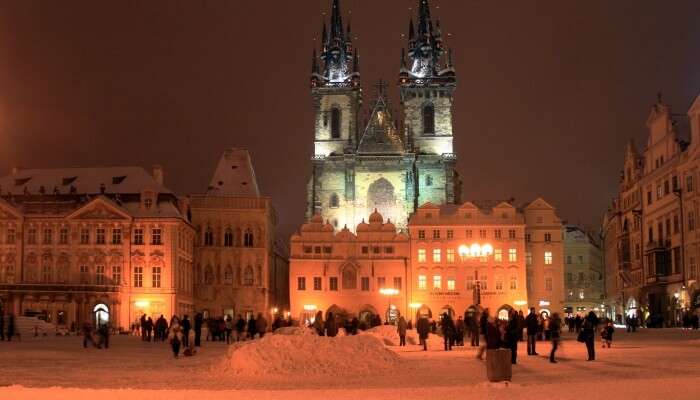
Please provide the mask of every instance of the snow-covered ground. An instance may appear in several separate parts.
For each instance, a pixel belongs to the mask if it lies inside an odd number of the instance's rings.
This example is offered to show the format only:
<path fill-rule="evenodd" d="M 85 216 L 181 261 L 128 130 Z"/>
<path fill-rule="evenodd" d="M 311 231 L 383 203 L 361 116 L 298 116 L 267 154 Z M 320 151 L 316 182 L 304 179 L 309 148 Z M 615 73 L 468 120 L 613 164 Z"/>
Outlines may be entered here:
<path fill-rule="evenodd" d="M 205 342 L 196 357 L 174 359 L 165 343 L 147 343 L 133 337 L 113 337 L 110 350 L 83 349 L 79 337 L 41 338 L 9 343 L 0 341 L 0 399 L 69 399 L 74 400 L 149 399 L 305 399 L 450 399 L 596 399 L 695 399 L 700 397 L 700 332 L 684 332 L 676 329 L 644 330 L 629 335 L 617 329 L 612 349 L 603 348 L 597 343 L 597 361 L 586 362 L 585 346 L 566 333 L 557 364 L 550 364 L 545 357 L 550 347 L 548 343 L 538 342 L 539 356 L 526 356 L 525 342 L 519 345 L 519 364 L 513 367 L 513 381 L 508 385 L 487 383 L 484 363 L 475 359 L 475 349 L 468 346 L 455 348 L 452 352 L 443 352 L 441 338 L 431 337 L 429 352 L 424 352 L 417 346 L 376 348 L 371 334 L 355 341 L 350 338 L 316 338 L 312 336 L 279 335 L 264 339 L 240 354 L 252 357 L 269 349 L 290 354 L 269 356 L 268 362 L 289 365 L 293 373 L 248 374 L 237 372 L 237 368 L 248 363 L 235 357 L 236 351 L 219 342 Z M 337 363 L 341 368 L 329 371 L 310 370 L 296 361 L 294 352 L 317 352 L 314 356 L 323 358 L 332 348 L 322 343 L 309 346 L 304 340 L 336 340 L 343 357 L 327 356 L 326 368 Z M 370 364 L 367 360 L 373 351 L 380 356 Z M 398 358 L 384 351 L 396 352 Z M 254 361 L 251 366 L 260 368 Z"/>

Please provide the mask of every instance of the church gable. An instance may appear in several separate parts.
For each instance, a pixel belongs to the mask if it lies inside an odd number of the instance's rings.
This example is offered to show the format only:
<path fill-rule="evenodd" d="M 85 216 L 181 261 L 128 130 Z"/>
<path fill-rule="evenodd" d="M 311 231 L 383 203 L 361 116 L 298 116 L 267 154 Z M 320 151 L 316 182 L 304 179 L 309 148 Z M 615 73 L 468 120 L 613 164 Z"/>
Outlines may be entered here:
<path fill-rule="evenodd" d="M 380 94 L 377 100 L 366 128 L 358 146 L 357 154 L 401 154 L 405 150 L 400 136 L 392 120 L 392 117 L 387 106 L 382 94 Z"/>
<path fill-rule="evenodd" d="M 100 197 L 90 202 L 78 209 L 68 216 L 68 219 L 93 219 L 97 220 L 112 219 L 131 219 L 131 216 L 123 209 L 111 201 L 103 197 Z"/>

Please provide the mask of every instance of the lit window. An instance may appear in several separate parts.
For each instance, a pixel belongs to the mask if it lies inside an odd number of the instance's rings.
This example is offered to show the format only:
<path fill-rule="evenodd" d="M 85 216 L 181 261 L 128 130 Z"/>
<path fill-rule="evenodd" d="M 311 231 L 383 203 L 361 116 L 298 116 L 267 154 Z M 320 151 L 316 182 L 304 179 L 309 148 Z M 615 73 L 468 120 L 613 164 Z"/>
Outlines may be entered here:
<path fill-rule="evenodd" d="M 510 290 L 516 290 L 517 288 L 517 277 L 513 275 L 510 277 L 509 286 Z"/>
<path fill-rule="evenodd" d="M 455 283 L 455 278 L 451 277 L 450 276 L 447 280 L 447 290 L 452 291 L 454 291 L 456 282 Z"/>
<path fill-rule="evenodd" d="M 494 261 L 497 262 L 502 262 L 503 259 L 502 254 L 502 249 L 494 249 Z"/>
<path fill-rule="evenodd" d="M 95 274 L 95 283 L 98 285 L 104 285 L 105 268 L 103 265 L 99 265 L 95 267 L 96 276 Z"/>
<path fill-rule="evenodd" d="M 427 279 L 426 275 L 419 275 L 418 278 L 418 289 L 423 290 L 425 290 L 427 287 Z"/>
<path fill-rule="evenodd" d="M 442 283 L 441 276 L 439 275 L 434 275 L 433 278 L 433 289 L 441 289 L 442 287 L 441 281 Z"/>
<path fill-rule="evenodd" d="M 160 288 L 161 286 L 161 267 L 157 266 L 152 268 L 152 287 L 156 288 Z"/>
<path fill-rule="evenodd" d="M 584 299 L 585 295 L 584 290 L 580 289 L 582 290 L 579 290 L 579 299 Z"/>
<path fill-rule="evenodd" d="M 121 266 L 113 266 L 112 269 L 112 281 L 114 285 L 120 285 L 121 283 Z"/>
<path fill-rule="evenodd" d="M 426 262 L 426 249 L 418 249 L 418 262 L 422 263 Z"/>
<path fill-rule="evenodd" d="M 433 249 L 433 262 L 438 263 L 442 262 L 441 261 L 441 249 Z"/>
<path fill-rule="evenodd" d="M 454 263 L 455 259 L 455 250 L 453 249 L 447 249 L 446 252 L 446 262 L 449 263 Z"/>
<path fill-rule="evenodd" d="M 135 266 L 137 267 L 134 267 L 134 287 L 143 287 L 143 267 L 139 266 Z"/>
<path fill-rule="evenodd" d="M 510 248 L 508 252 L 508 258 L 509 262 L 517 262 L 517 250 L 513 248 Z"/>
<path fill-rule="evenodd" d="M 545 251 L 544 256 L 544 261 L 545 265 L 551 265 L 553 261 L 552 252 L 550 251 Z"/>

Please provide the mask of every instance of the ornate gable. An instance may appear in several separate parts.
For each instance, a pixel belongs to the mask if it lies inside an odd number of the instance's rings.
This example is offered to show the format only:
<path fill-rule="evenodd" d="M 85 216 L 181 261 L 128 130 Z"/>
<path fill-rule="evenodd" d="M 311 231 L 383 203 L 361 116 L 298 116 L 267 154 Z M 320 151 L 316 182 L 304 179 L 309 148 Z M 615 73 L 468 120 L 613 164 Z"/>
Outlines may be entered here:
<path fill-rule="evenodd" d="M 126 211 L 110 200 L 103 197 L 99 197 L 90 202 L 78 209 L 68 216 L 69 219 L 74 219 L 113 220 L 120 219 L 118 220 L 131 219 L 131 216 Z"/>

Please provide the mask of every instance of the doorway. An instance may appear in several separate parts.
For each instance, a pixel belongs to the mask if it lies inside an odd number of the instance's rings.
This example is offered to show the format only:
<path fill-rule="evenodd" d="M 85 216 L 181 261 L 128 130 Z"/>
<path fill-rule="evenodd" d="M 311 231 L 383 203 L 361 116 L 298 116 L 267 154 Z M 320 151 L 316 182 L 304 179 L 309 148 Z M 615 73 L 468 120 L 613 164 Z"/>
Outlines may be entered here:
<path fill-rule="evenodd" d="M 109 325 L 109 310 L 108 306 L 103 303 L 98 303 L 93 309 L 94 316 L 95 320 L 95 326 Z"/>

